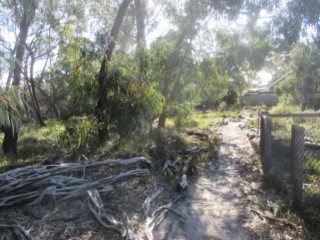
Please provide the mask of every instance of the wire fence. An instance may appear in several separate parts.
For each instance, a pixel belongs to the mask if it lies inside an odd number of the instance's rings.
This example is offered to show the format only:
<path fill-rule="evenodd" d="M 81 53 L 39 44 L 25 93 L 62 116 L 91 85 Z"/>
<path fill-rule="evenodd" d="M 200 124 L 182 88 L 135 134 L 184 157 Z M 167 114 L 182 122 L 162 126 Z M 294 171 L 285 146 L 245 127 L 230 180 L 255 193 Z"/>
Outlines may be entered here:
<path fill-rule="evenodd" d="M 285 114 L 287 115 L 262 113 L 261 116 L 261 125 L 260 150 L 262 163 L 264 174 L 273 187 L 288 195 L 293 205 L 300 208 L 306 206 L 315 210 L 320 214 L 320 114 Z"/>

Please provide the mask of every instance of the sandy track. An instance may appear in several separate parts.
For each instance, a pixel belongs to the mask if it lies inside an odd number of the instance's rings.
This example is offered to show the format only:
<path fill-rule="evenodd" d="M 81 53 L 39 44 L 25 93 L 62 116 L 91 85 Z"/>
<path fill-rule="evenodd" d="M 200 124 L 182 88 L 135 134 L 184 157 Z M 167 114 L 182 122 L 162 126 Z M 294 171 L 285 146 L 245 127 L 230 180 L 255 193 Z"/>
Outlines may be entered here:
<path fill-rule="evenodd" d="M 247 167 L 253 159 L 254 153 L 244 131 L 238 128 L 239 123 L 229 123 L 221 128 L 222 140 L 218 160 L 214 162 L 210 162 L 205 165 L 196 178 L 191 179 L 187 195 L 183 200 L 179 202 L 178 212 L 184 217 L 183 222 L 176 217 L 169 218 L 161 224 L 165 227 L 159 232 L 158 239 L 185 239 L 189 240 L 228 239 L 255 239 L 254 234 L 245 227 L 249 225 L 250 217 L 250 212 L 247 208 L 247 201 L 251 192 L 258 185 L 253 182 L 248 182 L 248 171 Z"/>

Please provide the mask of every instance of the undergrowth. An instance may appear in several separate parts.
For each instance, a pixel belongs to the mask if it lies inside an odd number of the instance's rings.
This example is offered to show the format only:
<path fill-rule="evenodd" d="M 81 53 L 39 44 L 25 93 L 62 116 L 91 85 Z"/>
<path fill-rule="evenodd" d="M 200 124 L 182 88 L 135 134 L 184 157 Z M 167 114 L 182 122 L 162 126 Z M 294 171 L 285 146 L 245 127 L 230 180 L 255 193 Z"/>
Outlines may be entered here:
<path fill-rule="evenodd" d="M 231 113 L 225 113 L 221 114 L 215 113 L 208 113 L 204 115 L 201 113 L 194 113 L 185 127 L 181 128 L 181 122 L 178 121 L 178 126 L 174 126 L 175 120 L 168 119 L 171 126 L 160 129 L 155 128 L 150 130 L 144 129 L 129 137 L 124 138 L 110 130 L 110 139 L 102 143 L 97 140 L 97 126 L 94 121 L 85 117 L 73 117 L 67 123 L 60 121 L 48 121 L 46 127 L 39 127 L 33 124 L 25 124 L 19 134 L 18 147 L 18 155 L 13 156 L 7 155 L 8 156 L 0 155 L 0 165 L 4 166 L 32 160 L 36 158 L 49 159 L 58 156 L 65 156 L 59 161 L 71 162 L 75 162 L 95 156 L 111 159 L 120 158 L 129 158 L 137 156 L 144 156 L 153 159 L 156 167 L 158 168 L 162 167 L 164 162 L 171 159 L 183 158 L 185 153 L 184 151 L 189 148 L 200 146 L 206 149 L 199 158 L 204 159 L 208 157 L 215 157 L 217 154 L 217 140 L 210 142 L 204 143 L 191 138 L 185 133 L 190 128 L 194 129 L 198 126 L 208 126 L 210 122 L 217 121 L 227 115 L 238 116 Z M 204 119 L 205 115 L 205 121 L 199 121 L 199 119 Z M 0 140 L 4 137 L 0 133 Z"/>

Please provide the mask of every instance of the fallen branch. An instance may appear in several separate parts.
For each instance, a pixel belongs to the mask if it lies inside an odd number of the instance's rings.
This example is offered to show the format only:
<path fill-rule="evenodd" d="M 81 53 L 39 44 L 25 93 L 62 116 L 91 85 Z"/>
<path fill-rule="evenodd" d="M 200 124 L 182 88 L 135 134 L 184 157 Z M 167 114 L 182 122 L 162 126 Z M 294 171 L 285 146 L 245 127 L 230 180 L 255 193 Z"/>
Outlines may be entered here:
<path fill-rule="evenodd" d="M 252 212 L 256 213 L 260 218 L 268 220 L 268 221 L 277 222 L 285 226 L 288 226 L 294 229 L 294 230 L 298 230 L 301 228 L 298 225 L 292 222 L 282 218 L 276 218 L 263 214 L 257 210 L 253 208 L 251 208 Z"/>
<path fill-rule="evenodd" d="M 147 168 L 151 168 L 152 164 L 150 160 L 146 158 L 142 157 L 137 157 L 129 159 L 107 160 L 87 164 L 73 163 L 64 163 L 56 165 L 49 165 L 41 166 L 33 168 L 19 168 L 0 174 L 0 184 L 6 184 L 0 188 L 0 194 L 5 193 L 4 191 L 8 188 L 8 184 L 11 184 L 14 189 L 20 188 L 24 187 L 23 183 L 27 184 L 34 181 L 45 178 L 49 176 L 60 175 L 65 173 L 76 172 L 81 172 L 85 170 L 83 169 L 90 170 L 95 169 L 103 167 L 110 168 L 108 167 L 124 166 L 133 164 L 140 163 L 144 164 Z"/>
<path fill-rule="evenodd" d="M 149 216 L 150 212 L 151 204 L 165 189 L 162 187 L 160 188 L 144 201 L 143 205 L 144 213 L 145 216 Z"/>
<path fill-rule="evenodd" d="M 37 186 L 36 190 L 27 192 L 28 193 L 22 193 L 10 191 L 11 195 L 0 196 L 0 207 L 4 207 L 16 205 L 33 201 L 35 201 L 31 204 L 40 202 L 45 194 L 49 194 L 53 196 L 55 200 L 63 201 L 69 199 L 78 197 L 85 194 L 87 190 L 94 189 L 103 186 L 105 191 L 112 191 L 112 184 L 118 183 L 129 179 L 133 177 L 147 176 L 151 174 L 148 169 L 137 169 L 131 171 L 125 172 L 118 175 L 106 177 L 93 182 L 90 182 L 84 179 L 80 179 L 72 177 L 62 176 L 47 177 L 46 179 L 41 181 L 41 184 L 37 183 L 33 183 L 29 184 L 29 188 Z M 47 186 L 51 184 L 55 186 Z"/>
<path fill-rule="evenodd" d="M 124 217 L 124 223 L 122 223 L 118 221 L 108 212 L 106 210 L 103 203 L 97 190 L 88 190 L 87 192 L 89 196 L 90 201 L 89 199 L 88 205 L 91 212 L 93 214 L 100 224 L 106 228 L 114 230 L 118 232 L 123 238 L 128 239 L 134 239 L 134 235 L 133 234 L 130 230 L 128 226 L 128 222 L 129 222 L 128 218 L 125 214 Z"/>
<path fill-rule="evenodd" d="M 27 232 L 29 231 L 23 230 L 25 229 L 21 226 L 17 224 L 15 225 L 10 225 L 0 224 L 0 229 L 11 229 L 18 235 L 20 235 L 20 239 L 24 239 L 31 240 L 33 239 L 29 233 Z M 18 232 L 17 234 L 15 231 L 16 229 Z"/>
<path fill-rule="evenodd" d="M 188 149 L 186 150 L 186 154 L 187 160 L 185 162 L 184 166 L 182 170 L 182 176 L 179 182 L 180 189 L 182 190 L 186 190 L 188 186 L 187 175 L 188 170 L 189 172 L 189 167 L 192 160 L 194 160 L 193 157 L 193 155 L 198 154 L 203 150 L 199 147 L 194 147 L 196 148 Z"/>

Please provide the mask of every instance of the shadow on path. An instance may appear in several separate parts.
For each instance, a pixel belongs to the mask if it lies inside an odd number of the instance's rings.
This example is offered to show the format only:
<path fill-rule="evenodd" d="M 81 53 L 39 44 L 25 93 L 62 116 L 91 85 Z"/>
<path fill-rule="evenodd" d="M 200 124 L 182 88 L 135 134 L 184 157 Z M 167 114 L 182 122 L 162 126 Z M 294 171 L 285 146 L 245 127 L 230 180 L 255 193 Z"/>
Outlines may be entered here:
<path fill-rule="evenodd" d="M 166 230 L 163 230 L 163 236 L 158 239 L 184 239 L 188 240 L 231 239 L 254 239 L 251 233 L 246 229 L 245 225 L 249 218 L 246 203 L 251 190 L 250 183 L 245 180 L 248 173 L 247 168 L 248 164 L 252 161 L 253 151 L 249 141 L 243 131 L 238 128 L 238 123 L 230 123 L 222 128 L 222 141 L 217 162 L 207 162 L 197 177 L 190 179 L 188 191 L 185 198 L 177 203 L 174 208 L 184 217 L 183 221 L 178 217 L 166 218 L 162 224 Z"/>

